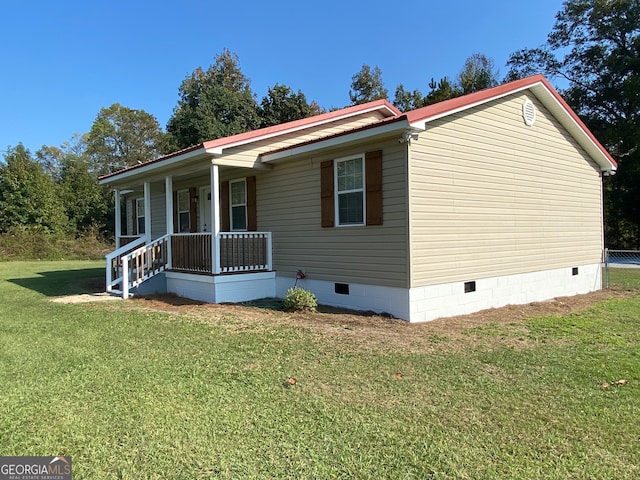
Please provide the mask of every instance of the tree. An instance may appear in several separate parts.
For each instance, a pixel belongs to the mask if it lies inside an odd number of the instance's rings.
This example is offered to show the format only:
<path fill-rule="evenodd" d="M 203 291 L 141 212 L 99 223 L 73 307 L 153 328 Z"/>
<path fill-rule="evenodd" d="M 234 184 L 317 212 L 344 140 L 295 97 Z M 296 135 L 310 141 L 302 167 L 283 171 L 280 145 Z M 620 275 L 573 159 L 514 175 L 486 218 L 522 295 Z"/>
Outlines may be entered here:
<path fill-rule="evenodd" d="M 59 194 L 59 189 L 52 178 L 44 172 L 42 165 L 32 158 L 31 153 L 20 143 L 16 148 L 9 148 L 5 156 L 5 163 L 0 166 L 0 232 L 9 232 L 15 230 L 36 230 L 45 233 L 61 233 L 65 231 L 67 222 L 62 201 Z"/>
<path fill-rule="evenodd" d="M 498 78 L 499 72 L 496 68 L 493 60 L 484 54 L 476 53 L 466 59 L 463 69 L 458 76 L 458 85 L 463 95 L 495 86 L 499 84 Z"/>
<path fill-rule="evenodd" d="M 357 105 L 380 99 L 387 99 L 388 95 L 388 91 L 383 85 L 381 69 L 376 65 L 373 70 L 366 64 L 362 66 L 361 70 L 352 77 L 351 89 L 349 95 L 352 105 Z"/>
<path fill-rule="evenodd" d="M 462 95 L 461 89 L 450 81 L 447 77 L 444 77 L 437 82 L 432 78 L 429 84 L 430 92 L 424 97 L 424 104 L 429 105 L 454 98 Z"/>
<path fill-rule="evenodd" d="M 399 84 L 396 88 L 393 104 L 401 111 L 405 112 L 420 108 L 426 105 L 424 95 L 418 90 L 409 91 L 405 89 L 403 84 Z"/>
<path fill-rule="evenodd" d="M 506 79 L 511 80 L 539 73 L 568 82 L 568 87 L 561 92 L 567 101 L 619 163 L 618 174 L 605 181 L 605 239 L 610 248 L 640 248 L 640 152 L 638 148 L 640 141 L 640 0 L 566 0 L 544 45 L 536 48 L 518 50 L 511 55 L 508 62 L 510 69 Z"/>
<path fill-rule="evenodd" d="M 110 107 L 101 109 L 96 118 L 87 137 L 87 151 L 93 159 L 96 171 L 101 174 L 109 173 L 133 165 L 157 158 L 164 153 L 164 134 L 155 117 L 143 110 L 134 110 L 114 102 Z"/>
<path fill-rule="evenodd" d="M 269 88 L 267 95 L 262 100 L 259 109 L 259 114 L 261 122 L 261 127 L 267 127 L 309 117 L 315 114 L 314 107 L 308 103 L 304 94 L 300 90 L 295 94 L 290 87 L 283 85 L 276 84 Z"/>
<path fill-rule="evenodd" d="M 260 126 L 258 107 L 250 87 L 250 81 L 240 70 L 238 56 L 226 49 L 216 57 L 215 62 L 206 71 L 199 67 L 183 81 L 179 88 L 179 99 L 172 116 L 168 121 L 167 129 L 173 148 L 185 148 L 206 141 L 252 130 Z"/>
<path fill-rule="evenodd" d="M 36 157 L 42 164 L 42 159 L 47 159 L 47 164 L 56 165 L 56 175 L 51 176 L 56 180 L 68 222 L 67 231 L 72 234 L 81 235 L 90 230 L 97 230 L 103 233 L 113 233 L 112 223 L 114 206 L 112 193 L 106 188 L 98 184 L 92 157 L 87 152 L 86 135 L 75 134 L 71 140 L 58 147 L 44 146 L 36 152 Z"/>

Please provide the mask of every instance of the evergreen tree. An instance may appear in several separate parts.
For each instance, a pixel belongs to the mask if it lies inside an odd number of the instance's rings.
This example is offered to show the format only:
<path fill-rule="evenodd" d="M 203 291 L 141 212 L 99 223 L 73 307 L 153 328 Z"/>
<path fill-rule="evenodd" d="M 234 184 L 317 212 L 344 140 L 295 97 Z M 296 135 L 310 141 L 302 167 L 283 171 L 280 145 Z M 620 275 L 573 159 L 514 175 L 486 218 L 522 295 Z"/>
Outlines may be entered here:
<path fill-rule="evenodd" d="M 260 126 L 260 119 L 258 115 L 258 106 L 250 87 L 250 80 L 240 71 L 238 56 L 226 49 L 220 55 L 216 56 L 215 61 L 206 71 L 199 67 L 183 81 L 179 89 L 179 100 L 167 125 L 171 145 L 175 148 L 185 148 L 206 141 L 252 130 Z"/>
<path fill-rule="evenodd" d="M 268 90 L 267 96 L 262 99 L 259 110 L 259 114 L 261 122 L 261 127 L 267 127 L 309 117 L 315 114 L 312 105 L 308 104 L 305 95 L 300 91 L 295 94 L 290 87 L 283 85 L 276 84 Z"/>

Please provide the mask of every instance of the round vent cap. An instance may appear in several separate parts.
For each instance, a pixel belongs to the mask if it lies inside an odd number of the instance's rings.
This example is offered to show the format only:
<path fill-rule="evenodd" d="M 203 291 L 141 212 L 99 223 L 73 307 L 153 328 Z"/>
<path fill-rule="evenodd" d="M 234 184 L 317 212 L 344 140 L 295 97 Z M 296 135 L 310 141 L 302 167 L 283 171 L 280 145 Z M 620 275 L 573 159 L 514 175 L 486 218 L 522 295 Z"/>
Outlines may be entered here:
<path fill-rule="evenodd" d="M 523 117 L 524 121 L 527 126 L 533 126 L 536 120 L 537 115 L 535 106 L 531 100 L 527 98 L 524 102 L 522 107 Z"/>

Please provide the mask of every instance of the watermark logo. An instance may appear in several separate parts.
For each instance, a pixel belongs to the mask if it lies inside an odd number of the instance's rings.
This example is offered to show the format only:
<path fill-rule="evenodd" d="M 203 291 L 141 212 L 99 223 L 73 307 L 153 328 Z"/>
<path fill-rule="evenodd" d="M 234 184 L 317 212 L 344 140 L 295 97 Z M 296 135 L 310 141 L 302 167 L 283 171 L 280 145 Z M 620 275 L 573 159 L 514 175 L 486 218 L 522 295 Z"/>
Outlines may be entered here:
<path fill-rule="evenodd" d="M 57 456 L 53 457 L 49 456 L 0 456 L 0 480 L 72 480 L 72 462 L 70 456 Z"/>

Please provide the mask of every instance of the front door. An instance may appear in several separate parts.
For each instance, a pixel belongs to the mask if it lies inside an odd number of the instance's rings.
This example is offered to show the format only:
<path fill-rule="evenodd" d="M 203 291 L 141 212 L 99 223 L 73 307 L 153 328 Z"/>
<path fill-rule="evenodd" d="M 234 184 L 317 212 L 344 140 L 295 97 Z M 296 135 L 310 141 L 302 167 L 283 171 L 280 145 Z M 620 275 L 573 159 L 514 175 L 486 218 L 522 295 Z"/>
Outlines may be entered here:
<path fill-rule="evenodd" d="M 211 232 L 212 230 L 211 194 L 211 190 L 210 186 L 206 186 L 201 188 L 200 193 L 200 198 L 202 199 L 200 213 L 200 232 Z"/>

